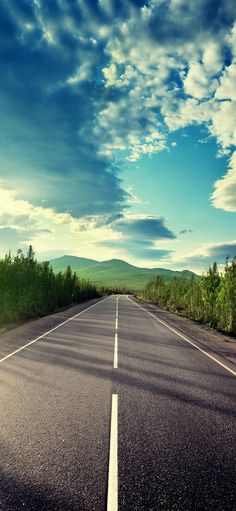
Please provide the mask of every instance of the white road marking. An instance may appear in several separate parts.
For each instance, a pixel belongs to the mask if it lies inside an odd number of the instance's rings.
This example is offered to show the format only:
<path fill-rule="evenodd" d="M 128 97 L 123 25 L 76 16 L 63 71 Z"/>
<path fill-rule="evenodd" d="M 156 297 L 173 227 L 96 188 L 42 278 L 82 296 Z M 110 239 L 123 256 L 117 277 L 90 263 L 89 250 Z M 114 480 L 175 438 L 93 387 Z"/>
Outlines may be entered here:
<path fill-rule="evenodd" d="M 116 370 L 118 367 L 118 305 L 119 295 L 116 301 L 116 314 L 115 329 L 115 333 L 114 350 L 114 357 L 113 366 Z"/>
<path fill-rule="evenodd" d="M 236 372 L 223 363 L 213 356 L 201 348 L 184 336 L 178 332 L 178 331 L 171 327 L 166 323 L 155 316 L 155 315 L 148 311 L 140 305 L 135 302 L 127 296 L 128 299 L 138 307 L 140 308 L 155 319 L 156 320 L 165 326 L 185 341 L 193 346 L 216 363 L 235 376 L 236 376 Z"/>
<path fill-rule="evenodd" d="M 109 460 L 108 483 L 108 490 L 107 507 L 107 511 L 118 511 L 118 394 L 112 394 L 111 422 L 110 435 L 110 447 Z"/>
<path fill-rule="evenodd" d="M 114 359 L 113 366 L 116 370 L 118 367 L 118 334 L 116 331 L 115 335 L 114 352 Z"/>
<path fill-rule="evenodd" d="M 7 355 L 0 359 L 0 363 L 4 362 L 4 361 L 23 350 L 32 344 L 48 335 L 49 334 L 67 323 L 84 313 L 93 307 L 94 307 L 103 301 L 107 300 L 110 297 L 107 297 L 88 307 L 82 311 L 69 318 L 50 330 L 39 336 L 26 344 Z"/>

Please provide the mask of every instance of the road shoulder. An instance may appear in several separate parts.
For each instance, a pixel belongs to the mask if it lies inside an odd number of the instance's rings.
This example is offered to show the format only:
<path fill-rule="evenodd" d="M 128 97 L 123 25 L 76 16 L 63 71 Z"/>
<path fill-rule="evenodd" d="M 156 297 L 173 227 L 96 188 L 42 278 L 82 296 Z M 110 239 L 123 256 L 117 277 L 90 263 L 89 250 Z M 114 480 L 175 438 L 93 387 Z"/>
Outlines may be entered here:
<path fill-rule="evenodd" d="M 65 309 L 67 310 L 60 311 L 26 323 L 10 330 L 6 331 L 0 335 L 0 358 L 2 358 L 15 350 L 16 350 L 28 342 L 42 335 L 46 332 L 58 326 L 65 321 L 94 304 L 102 300 L 102 298 L 95 298 L 97 299 L 92 299 Z"/>
<path fill-rule="evenodd" d="M 176 330 L 182 335 L 186 336 L 190 340 L 198 344 L 203 349 L 205 349 L 213 355 L 218 357 L 223 361 L 228 364 L 234 371 L 236 367 L 236 339 L 232 337 L 219 332 L 205 325 L 203 325 L 183 316 L 171 312 L 163 309 L 155 305 L 139 300 L 136 298 L 132 298 L 136 303 L 140 305 L 146 310 Z"/>

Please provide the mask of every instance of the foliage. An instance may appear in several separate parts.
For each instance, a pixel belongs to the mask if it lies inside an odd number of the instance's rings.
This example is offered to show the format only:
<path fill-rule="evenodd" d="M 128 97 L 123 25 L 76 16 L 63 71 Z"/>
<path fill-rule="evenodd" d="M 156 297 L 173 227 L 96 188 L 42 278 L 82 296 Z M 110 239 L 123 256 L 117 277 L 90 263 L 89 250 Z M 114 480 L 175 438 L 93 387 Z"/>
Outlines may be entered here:
<path fill-rule="evenodd" d="M 121 294 L 132 294 L 132 290 L 131 289 L 124 286 L 125 287 L 113 286 L 100 286 L 98 289 L 100 294 L 104 295 Z"/>
<path fill-rule="evenodd" d="M 236 257 L 230 262 L 226 260 L 225 271 L 220 275 L 215 262 L 199 280 L 193 277 L 188 279 L 174 277 L 171 281 L 165 281 L 162 277 L 158 276 L 148 282 L 145 287 L 142 294 L 143 299 L 159 305 L 159 306 L 174 312 L 179 312 L 198 321 L 200 321 L 211 326 L 232 334 L 236 334 Z"/>
<path fill-rule="evenodd" d="M 17 323 L 45 315 L 72 304 L 77 303 L 92 297 L 98 296 L 98 293 L 94 285 L 90 284 L 87 280 L 79 278 L 76 273 L 73 273 L 69 265 L 63 273 L 54 274 L 49 262 L 38 263 L 35 258 L 31 245 L 26 256 L 20 249 L 15 257 L 10 253 L 0 260 L 0 325 L 11 323 Z"/>

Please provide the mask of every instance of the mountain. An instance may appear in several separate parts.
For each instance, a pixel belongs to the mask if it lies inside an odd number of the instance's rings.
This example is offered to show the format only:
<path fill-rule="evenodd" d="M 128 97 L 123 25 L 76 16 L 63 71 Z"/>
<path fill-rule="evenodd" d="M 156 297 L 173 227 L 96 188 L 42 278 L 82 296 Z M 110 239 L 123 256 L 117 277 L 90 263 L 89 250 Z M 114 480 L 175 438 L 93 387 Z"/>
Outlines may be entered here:
<path fill-rule="evenodd" d="M 66 255 L 52 260 L 49 262 L 55 272 L 64 271 L 69 264 L 73 272 L 75 270 L 79 277 L 88 279 L 94 284 L 98 285 L 123 287 L 124 286 L 133 290 L 138 290 L 144 287 L 147 281 L 157 275 L 161 275 L 165 280 L 169 280 L 175 276 L 178 277 L 191 278 L 192 276 L 199 277 L 190 270 L 176 271 L 160 268 L 140 268 L 132 265 L 123 260 L 115 259 L 100 262 L 96 260 Z"/>

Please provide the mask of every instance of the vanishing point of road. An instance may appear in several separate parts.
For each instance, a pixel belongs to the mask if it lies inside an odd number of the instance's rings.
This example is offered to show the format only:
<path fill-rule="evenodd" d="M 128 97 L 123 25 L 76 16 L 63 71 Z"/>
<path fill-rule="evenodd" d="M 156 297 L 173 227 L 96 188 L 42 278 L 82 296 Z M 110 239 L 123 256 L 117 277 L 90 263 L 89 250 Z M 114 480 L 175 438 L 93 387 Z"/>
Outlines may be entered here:
<path fill-rule="evenodd" d="M 165 317 L 159 309 L 154 313 L 132 298 L 113 295 L 105 299 L 74 307 L 59 320 L 59 315 L 49 316 L 9 332 L 0 360 L 0 511 L 173 511 L 231 511 L 236 510 L 236 459 L 235 420 L 236 370 L 234 365 L 211 348 L 183 332 Z"/>

